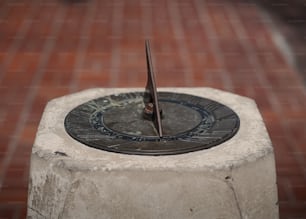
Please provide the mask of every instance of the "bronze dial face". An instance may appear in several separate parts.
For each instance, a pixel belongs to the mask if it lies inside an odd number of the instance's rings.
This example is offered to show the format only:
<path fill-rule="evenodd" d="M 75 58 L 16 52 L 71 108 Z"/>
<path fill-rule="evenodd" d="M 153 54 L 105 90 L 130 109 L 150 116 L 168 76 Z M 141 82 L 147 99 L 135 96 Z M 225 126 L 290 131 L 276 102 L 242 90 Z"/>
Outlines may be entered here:
<path fill-rule="evenodd" d="M 185 94 L 166 92 L 158 92 L 160 108 L 162 109 L 161 121 L 163 130 L 163 136 L 159 135 L 153 122 L 143 118 L 144 100 L 144 92 L 131 92 L 101 97 L 90 101 L 78 106 L 68 113 L 65 119 L 65 127 L 68 134 L 78 141 L 88 146 L 107 151 L 127 154 L 144 155 L 169 155 L 186 153 L 210 148 L 218 145 L 229 139 L 236 134 L 239 128 L 239 117 L 233 110 L 226 106 L 215 101 L 201 97 Z"/>

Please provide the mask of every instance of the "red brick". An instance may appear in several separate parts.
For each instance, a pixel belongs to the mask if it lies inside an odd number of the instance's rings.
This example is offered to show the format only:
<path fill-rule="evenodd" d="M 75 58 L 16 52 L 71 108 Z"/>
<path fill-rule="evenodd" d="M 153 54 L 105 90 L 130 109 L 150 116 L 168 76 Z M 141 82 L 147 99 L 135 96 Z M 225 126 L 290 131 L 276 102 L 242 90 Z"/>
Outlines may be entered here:
<path fill-rule="evenodd" d="M 42 86 L 38 87 L 38 91 L 37 91 L 39 95 L 37 96 L 35 100 L 35 104 L 39 105 L 39 112 L 44 108 L 47 102 L 54 98 L 65 95 L 68 93 L 68 86 L 53 86 L 55 87 L 48 85 L 50 86 Z"/>
<path fill-rule="evenodd" d="M 291 199 L 290 195 L 291 195 L 292 192 L 291 192 L 291 188 L 288 188 L 288 187 L 287 183 L 281 182 L 283 181 L 279 182 L 279 180 L 277 184 L 278 190 L 278 198 L 279 202 L 285 202 L 292 201 L 289 199 Z M 291 194 L 287 194 L 289 193 L 290 193 Z"/>
<path fill-rule="evenodd" d="M 66 18 L 65 16 L 65 21 L 70 21 L 74 22 L 78 21 L 83 21 L 85 18 L 87 8 L 88 10 L 88 5 L 90 4 L 86 4 L 86 1 L 85 3 L 75 4 L 70 4 L 68 8 L 67 6 Z M 80 22 L 76 22 L 78 23 Z"/>
<path fill-rule="evenodd" d="M 64 73 L 66 72 L 71 74 L 76 61 L 76 55 L 75 53 L 67 52 L 60 52 L 56 51 L 52 53 L 48 61 L 48 63 L 46 67 L 47 71 L 57 71 L 52 73 L 55 74 L 56 74 L 60 76 L 62 73 L 63 71 Z"/>
<path fill-rule="evenodd" d="M 73 53 L 77 52 L 78 46 L 80 42 L 80 38 L 78 37 L 80 33 L 70 33 L 65 30 L 63 31 L 62 31 L 57 39 L 57 40 L 54 47 L 56 53 Z M 69 36 L 71 37 L 66 37 Z"/>
<path fill-rule="evenodd" d="M 280 203 L 279 208 L 280 206 L 280 219 L 294 219 L 296 218 L 301 219 L 305 219 L 306 213 L 306 204 L 304 203 L 296 203 L 296 204 L 288 202 L 284 202 L 286 203 Z"/>
<path fill-rule="evenodd" d="M 12 188 L 21 189 L 27 189 L 28 187 L 28 181 L 22 180 L 22 177 L 26 171 L 23 169 L 10 169 L 6 172 L 4 181 L 2 185 L 2 188 L 9 188 L 14 189 Z"/>
<path fill-rule="evenodd" d="M 306 202 L 306 185 L 302 185 L 298 186 L 294 186 L 293 189 L 295 196 L 297 201 L 301 201 Z"/>
<path fill-rule="evenodd" d="M 175 40 L 172 39 L 174 38 L 164 38 L 166 39 L 159 38 L 155 38 L 150 42 L 151 50 L 152 54 L 157 55 L 155 56 L 162 54 L 166 55 L 169 54 L 174 54 L 177 49 Z M 144 53 L 144 42 L 142 39 L 142 42 L 138 42 L 139 46 L 141 46 L 142 50 L 140 52 Z"/>
<path fill-rule="evenodd" d="M 223 54 L 226 66 L 232 73 L 233 77 L 237 77 L 236 74 L 245 76 L 246 77 L 250 77 L 255 78 L 257 73 L 255 68 L 249 62 L 249 60 L 245 52 L 225 52 L 221 53 Z M 254 80 L 245 80 L 244 82 L 248 81 L 248 83 L 252 83 L 256 82 L 257 79 L 252 79 Z"/>
<path fill-rule="evenodd" d="M 27 36 L 25 40 L 25 43 L 22 44 L 20 50 L 21 51 L 28 53 L 42 53 L 46 42 L 48 41 L 48 39 L 44 37 L 33 37 Z"/>
<path fill-rule="evenodd" d="M 20 141 L 24 144 L 31 145 L 34 141 L 37 130 L 37 124 L 31 124 L 31 123 L 27 125 L 26 126 L 23 131 L 20 137 Z"/>
<path fill-rule="evenodd" d="M 57 5 L 53 5 L 47 4 L 49 5 L 41 4 L 39 7 L 39 8 L 33 17 L 34 22 L 38 22 L 34 24 L 31 28 L 30 33 L 32 33 L 32 31 L 40 31 L 37 33 L 45 35 L 44 34 L 48 35 L 51 32 L 45 32 L 46 29 L 50 28 L 50 25 L 43 25 L 47 23 L 48 23 L 54 19 L 54 16 L 57 10 L 58 10 L 58 6 Z M 36 25 L 38 24 L 39 26 Z M 40 28 L 37 28 L 38 27 Z"/>
<path fill-rule="evenodd" d="M 82 71 L 82 72 L 78 80 L 79 85 L 80 84 L 85 85 L 89 87 L 102 86 L 107 86 L 107 83 L 108 85 L 110 75 L 108 74 L 109 72 L 109 70 L 104 70 L 104 71 L 98 74 L 96 72 L 86 71 Z"/>
<path fill-rule="evenodd" d="M 301 186 L 306 185 L 306 178 L 301 175 L 293 176 L 287 177 L 289 176 L 283 175 L 278 175 L 277 177 L 277 181 L 280 182 L 286 182 L 288 186 L 292 187 L 295 186 Z"/>
<path fill-rule="evenodd" d="M 18 19 L 14 19 L 10 17 L 9 16 L 9 21 L 3 23 L 1 28 L 4 32 L 9 38 L 14 38 L 18 32 L 19 29 L 23 22 L 21 21 L 23 20 Z"/>
<path fill-rule="evenodd" d="M 292 145 L 289 140 L 289 139 L 284 136 L 271 136 L 271 139 L 274 147 L 275 157 L 276 155 L 276 160 L 281 162 L 283 157 L 285 157 L 289 155 L 291 156 L 293 154 Z"/>
<path fill-rule="evenodd" d="M 298 119 L 291 119 L 289 118 L 286 123 L 286 126 L 287 134 L 291 137 L 297 140 L 302 142 L 303 138 L 305 137 L 306 129 L 305 122 L 306 120 Z"/>
<path fill-rule="evenodd" d="M 245 96 L 249 96 L 251 91 L 250 92 L 250 87 L 246 85 L 244 84 L 246 83 L 243 83 L 240 85 L 235 86 L 233 92 L 240 95 Z"/>
<path fill-rule="evenodd" d="M 73 73 L 72 71 L 68 71 L 57 69 L 59 70 L 46 70 L 43 78 L 40 84 L 41 87 L 52 87 L 52 90 L 56 88 L 61 88 L 68 87 L 70 82 L 73 77 Z"/>
<path fill-rule="evenodd" d="M 88 52 L 88 54 L 87 52 L 83 61 L 83 66 L 82 64 L 81 69 L 77 69 L 77 70 L 91 71 L 96 73 L 94 74 L 103 74 L 104 71 L 111 68 L 111 54 L 109 53 L 100 53 Z"/>
<path fill-rule="evenodd" d="M 32 74 L 33 76 L 35 71 L 37 68 L 39 59 L 41 56 L 41 54 L 39 53 L 29 52 L 31 53 L 24 53 L 24 61 L 26 64 L 25 63 L 23 70 L 27 73 L 23 73 L 28 76 L 31 80 L 32 78 Z"/>
<path fill-rule="evenodd" d="M 21 204 L 25 205 L 27 201 L 27 189 L 25 188 L 2 188 L 0 192 L 0 205 L 3 204 L 11 203 L 12 204 Z"/>
<path fill-rule="evenodd" d="M 27 147 L 23 148 L 23 147 L 19 145 L 17 146 L 20 151 L 14 153 L 12 157 L 11 161 L 7 169 L 9 171 L 25 171 L 26 167 L 27 169 L 30 161 L 30 155 L 29 151 L 25 151 L 24 149 L 28 149 L 30 147 Z"/>
<path fill-rule="evenodd" d="M 8 37 L 7 36 L 3 37 L 0 41 L 0 52 L 3 52 L 8 51 L 8 50 L 10 46 L 14 41 L 15 40 L 11 37 Z"/>
<path fill-rule="evenodd" d="M 14 204 L 0 203 L 0 219 L 5 219 L 18 218 L 18 216 L 22 217 L 22 215 L 20 213 L 20 209 L 22 205 L 23 204 Z"/>
<path fill-rule="evenodd" d="M 12 5 L 10 8 L 10 10 L 8 14 L 8 18 L 10 21 L 13 20 L 18 20 L 22 21 L 25 16 L 27 16 L 28 11 L 30 10 L 30 6 L 25 4 L 20 4 L 15 5 Z"/>
<path fill-rule="evenodd" d="M 254 98 L 259 108 L 259 109 L 264 111 L 272 108 L 272 106 L 270 102 L 268 97 L 270 90 L 266 88 L 258 87 L 254 87 L 254 90 L 255 94 Z"/>

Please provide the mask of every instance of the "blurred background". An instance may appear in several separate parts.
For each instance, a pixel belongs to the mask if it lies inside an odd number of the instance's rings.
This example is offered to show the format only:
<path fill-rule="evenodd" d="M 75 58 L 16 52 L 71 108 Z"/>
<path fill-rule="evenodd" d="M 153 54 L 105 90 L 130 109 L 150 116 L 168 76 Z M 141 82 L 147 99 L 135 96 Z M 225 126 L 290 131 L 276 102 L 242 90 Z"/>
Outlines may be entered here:
<path fill-rule="evenodd" d="M 255 99 L 266 124 L 273 143 L 275 153 L 278 185 L 280 213 L 281 219 L 306 219 L 306 97 L 306 0 L 300 0 L 119 0 L 0 0 L 0 218 L 24 218 L 26 214 L 27 190 L 31 150 L 39 122 L 46 103 L 56 97 L 93 87 L 144 87 L 146 82 L 146 69 L 144 39 L 150 39 L 154 65 L 158 87 L 211 87 L 239 94 Z"/>

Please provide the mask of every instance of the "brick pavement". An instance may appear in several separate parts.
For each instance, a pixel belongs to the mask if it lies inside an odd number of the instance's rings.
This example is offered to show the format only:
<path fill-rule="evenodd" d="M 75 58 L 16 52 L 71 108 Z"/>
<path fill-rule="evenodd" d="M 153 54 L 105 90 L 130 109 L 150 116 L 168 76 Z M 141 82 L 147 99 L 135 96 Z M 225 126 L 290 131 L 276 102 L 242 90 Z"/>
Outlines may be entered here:
<path fill-rule="evenodd" d="M 125 0 L 104 1 L 94 0 L 53 0 L 49 1 L 37 0 L 1 0 L 0 5 L 0 176 L 0 218 L 23 218 L 26 212 L 27 190 L 30 153 L 38 123 L 46 102 L 55 97 L 92 87 L 144 87 L 146 78 L 145 71 L 144 40 L 150 38 L 158 86 L 175 86 L 192 87 L 205 86 L 218 88 L 250 97 L 255 99 L 264 118 L 275 149 L 280 211 L 282 219 L 306 219 L 306 90 L 298 73 L 285 60 L 275 42 L 270 27 L 271 20 L 264 16 L 256 5 L 245 0 L 228 1 L 224 0 Z"/>

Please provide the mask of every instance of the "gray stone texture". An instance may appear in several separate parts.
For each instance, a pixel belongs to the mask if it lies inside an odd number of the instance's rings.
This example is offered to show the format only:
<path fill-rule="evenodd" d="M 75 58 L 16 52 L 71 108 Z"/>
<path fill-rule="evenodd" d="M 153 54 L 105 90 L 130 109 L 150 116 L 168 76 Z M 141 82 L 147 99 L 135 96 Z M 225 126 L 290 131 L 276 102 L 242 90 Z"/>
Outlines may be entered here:
<path fill-rule="evenodd" d="M 248 98 L 209 88 L 165 88 L 160 90 L 196 95 L 212 99 L 230 107 L 239 115 L 241 124 L 238 132 L 234 137 L 222 144 L 211 149 L 177 155 L 165 156 L 149 156 L 127 155 L 103 151 L 88 147 L 72 139 L 66 132 L 64 126 L 64 118 L 71 109 L 89 100 L 110 94 L 143 90 L 141 89 L 108 89 L 96 88 L 65 96 L 50 101 L 47 105 L 40 123 L 32 151 L 31 161 L 28 206 L 28 218 L 149 218 L 173 218 L 242 219 L 278 219 L 277 193 L 274 154 L 271 142 L 261 116 L 254 101 Z"/>

